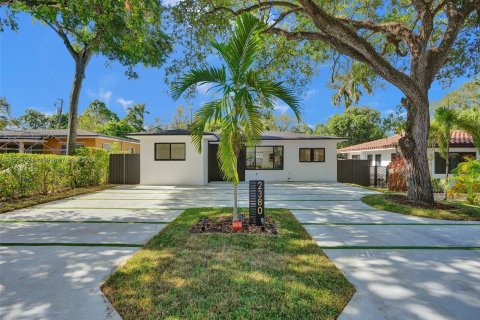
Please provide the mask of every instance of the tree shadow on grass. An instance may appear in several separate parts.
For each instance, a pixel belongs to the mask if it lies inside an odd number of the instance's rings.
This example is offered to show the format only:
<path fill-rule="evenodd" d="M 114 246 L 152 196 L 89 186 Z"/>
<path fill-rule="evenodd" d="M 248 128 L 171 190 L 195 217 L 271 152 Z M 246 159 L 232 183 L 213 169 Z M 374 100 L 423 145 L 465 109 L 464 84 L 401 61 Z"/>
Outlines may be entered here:
<path fill-rule="evenodd" d="M 336 319 L 353 294 L 354 288 L 320 249 L 289 211 L 281 209 L 266 210 L 278 224 L 279 236 L 240 234 L 190 234 L 189 229 L 200 217 L 224 215 L 231 212 L 231 208 L 219 209 L 199 208 L 187 210 L 161 232 L 152 239 L 122 267 L 109 277 L 102 289 L 117 310 L 124 319 L 154 319 L 172 317 L 191 319 Z"/>

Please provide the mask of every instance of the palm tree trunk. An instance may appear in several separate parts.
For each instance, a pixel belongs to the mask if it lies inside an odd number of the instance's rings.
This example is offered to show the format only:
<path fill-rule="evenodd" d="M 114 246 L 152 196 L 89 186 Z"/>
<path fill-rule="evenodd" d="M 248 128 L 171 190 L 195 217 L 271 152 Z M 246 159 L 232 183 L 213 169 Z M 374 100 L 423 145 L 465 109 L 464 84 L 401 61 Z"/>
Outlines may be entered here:
<path fill-rule="evenodd" d="M 238 221 L 238 206 L 237 199 L 238 201 L 237 192 L 237 184 L 233 183 L 233 221 Z"/>
<path fill-rule="evenodd" d="M 449 170 L 449 151 L 450 137 L 448 137 L 449 141 L 448 139 L 446 154 L 446 174 L 445 181 L 444 196 L 444 200 L 448 200 L 448 188 Z"/>
<path fill-rule="evenodd" d="M 79 54 L 75 58 L 75 74 L 70 96 L 69 103 L 69 116 L 68 125 L 67 146 L 66 155 L 72 155 L 75 153 L 76 143 L 77 123 L 78 111 L 78 106 L 82 85 L 85 75 L 85 71 L 91 56 L 89 50 L 85 49 Z"/>

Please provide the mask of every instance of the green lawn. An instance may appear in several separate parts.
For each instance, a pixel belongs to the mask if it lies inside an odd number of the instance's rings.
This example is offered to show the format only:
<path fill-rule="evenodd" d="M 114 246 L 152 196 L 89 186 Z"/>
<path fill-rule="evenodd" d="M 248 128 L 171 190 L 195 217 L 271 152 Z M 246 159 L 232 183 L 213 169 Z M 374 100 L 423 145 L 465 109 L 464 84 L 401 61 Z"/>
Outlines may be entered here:
<path fill-rule="evenodd" d="M 29 197 L 16 199 L 15 200 L 1 201 L 0 204 L 0 213 L 3 213 L 32 206 L 49 202 L 64 199 L 70 197 L 75 196 L 107 189 L 112 187 L 112 185 L 108 184 L 104 185 L 88 187 L 82 187 L 68 190 L 57 193 L 50 194 L 44 195 L 40 194 Z"/>
<path fill-rule="evenodd" d="M 395 202 L 388 198 L 392 193 L 384 193 L 382 194 L 367 195 L 362 197 L 362 201 L 367 204 L 378 209 L 397 213 L 417 216 L 427 218 L 450 220 L 469 221 L 480 221 L 480 207 L 472 206 L 453 202 L 436 201 L 441 204 L 452 208 L 425 208 L 413 205 L 413 204 L 406 205 Z"/>
<path fill-rule="evenodd" d="M 231 208 L 214 209 L 210 208 L 187 209 L 108 278 L 102 289 L 123 319 L 336 319 L 354 293 L 354 288 L 324 254 L 314 241 L 288 210 L 274 209 L 265 211 L 278 223 L 278 236 L 243 234 L 193 234 L 188 231 L 201 217 L 221 216 L 231 212 Z"/>

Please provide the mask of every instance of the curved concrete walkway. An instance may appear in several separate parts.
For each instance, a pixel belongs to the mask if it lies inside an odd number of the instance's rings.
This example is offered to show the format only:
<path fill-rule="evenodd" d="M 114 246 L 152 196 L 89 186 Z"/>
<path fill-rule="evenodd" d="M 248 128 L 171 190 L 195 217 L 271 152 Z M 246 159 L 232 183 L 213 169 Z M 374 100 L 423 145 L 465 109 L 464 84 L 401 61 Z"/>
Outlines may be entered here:
<path fill-rule="evenodd" d="M 340 319 L 474 319 L 480 312 L 480 251 L 466 250 L 470 247 L 480 247 L 480 223 L 466 223 L 425 219 L 379 211 L 361 203 L 360 197 L 373 191 L 334 183 L 271 183 L 266 186 L 266 207 L 289 208 L 327 254 L 357 288 L 357 292 L 342 314 Z M 0 319 L 119 319 L 98 288 L 111 270 L 124 261 L 149 239 L 187 207 L 231 206 L 231 191 L 227 184 L 217 183 L 202 187 L 124 186 L 0 215 Z M 248 186 L 242 183 L 239 188 L 240 206 L 247 206 Z M 414 247 L 439 247 L 443 250 L 430 248 L 418 250 Z"/>

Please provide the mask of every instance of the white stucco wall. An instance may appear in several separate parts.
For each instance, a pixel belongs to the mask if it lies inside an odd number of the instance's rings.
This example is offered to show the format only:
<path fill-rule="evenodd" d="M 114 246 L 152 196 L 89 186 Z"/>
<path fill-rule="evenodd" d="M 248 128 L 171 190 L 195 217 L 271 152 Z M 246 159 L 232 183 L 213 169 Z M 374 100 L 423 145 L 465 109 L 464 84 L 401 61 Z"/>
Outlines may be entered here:
<path fill-rule="evenodd" d="M 360 155 L 360 160 L 366 160 L 368 154 L 373 154 L 373 162 L 375 158 L 375 154 L 382 154 L 382 159 L 381 166 L 387 166 L 390 162 L 391 157 L 391 153 L 395 152 L 395 148 L 389 148 L 391 149 L 386 149 L 366 151 L 356 151 L 348 152 L 347 155 L 348 159 L 352 159 L 352 155 Z M 434 168 L 434 152 L 438 151 L 437 147 L 436 149 L 429 148 L 428 153 L 429 165 L 431 176 L 434 178 L 438 178 L 442 179 L 445 178 L 445 174 L 435 174 Z M 472 146 L 468 148 L 451 148 L 449 152 L 476 152 L 476 159 L 480 159 L 480 151 Z M 371 164 L 374 165 L 374 163 Z"/>
<path fill-rule="evenodd" d="M 216 137 L 208 136 L 204 138 L 202 151 L 200 155 L 192 144 L 189 135 L 148 135 L 134 137 L 140 141 L 140 183 L 146 185 L 203 185 L 208 183 L 208 140 L 216 141 Z M 265 141 L 260 145 L 267 146 L 284 146 L 284 170 L 245 170 L 246 181 L 254 179 L 262 179 L 268 181 L 336 181 L 337 177 L 337 171 L 336 148 L 337 140 L 279 140 L 275 141 Z M 154 148 L 155 143 L 186 143 L 186 161 L 155 161 Z M 299 148 L 325 148 L 325 162 L 299 162 Z"/>
<path fill-rule="evenodd" d="M 207 158 L 207 152 L 198 153 L 191 141 L 190 136 L 184 135 L 179 135 L 175 136 L 171 135 L 154 135 L 150 136 L 135 136 L 135 138 L 140 140 L 140 184 L 149 185 L 203 185 L 207 183 L 208 179 L 206 167 L 208 165 Z M 154 147 L 155 143 L 185 143 L 185 161 L 155 161 L 154 152 Z M 207 139 L 212 137 L 207 136 L 204 140 L 202 149 L 208 151 Z"/>
<path fill-rule="evenodd" d="M 352 159 L 353 154 L 354 155 L 360 155 L 360 159 L 363 160 L 367 160 L 367 155 L 372 155 L 372 161 L 371 166 L 375 165 L 375 155 L 377 154 L 381 154 L 381 166 L 387 166 L 391 161 L 391 154 L 396 152 L 395 148 L 390 148 L 386 149 L 381 149 L 365 151 L 354 151 L 347 153 L 348 159 Z"/>
<path fill-rule="evenodd" d="M 263 141 L 261 146 L 284 146 L 284 170 L 246 170 L 245 176 L 246 181 L 259 179 L 272 182 L 291 181 L 337 181 L 337 169 L 336 148 L 337 140 L 278 140 L 276 141 Z M 299 148 L 325 148 L 325 162 L 299 162 Z"/>

